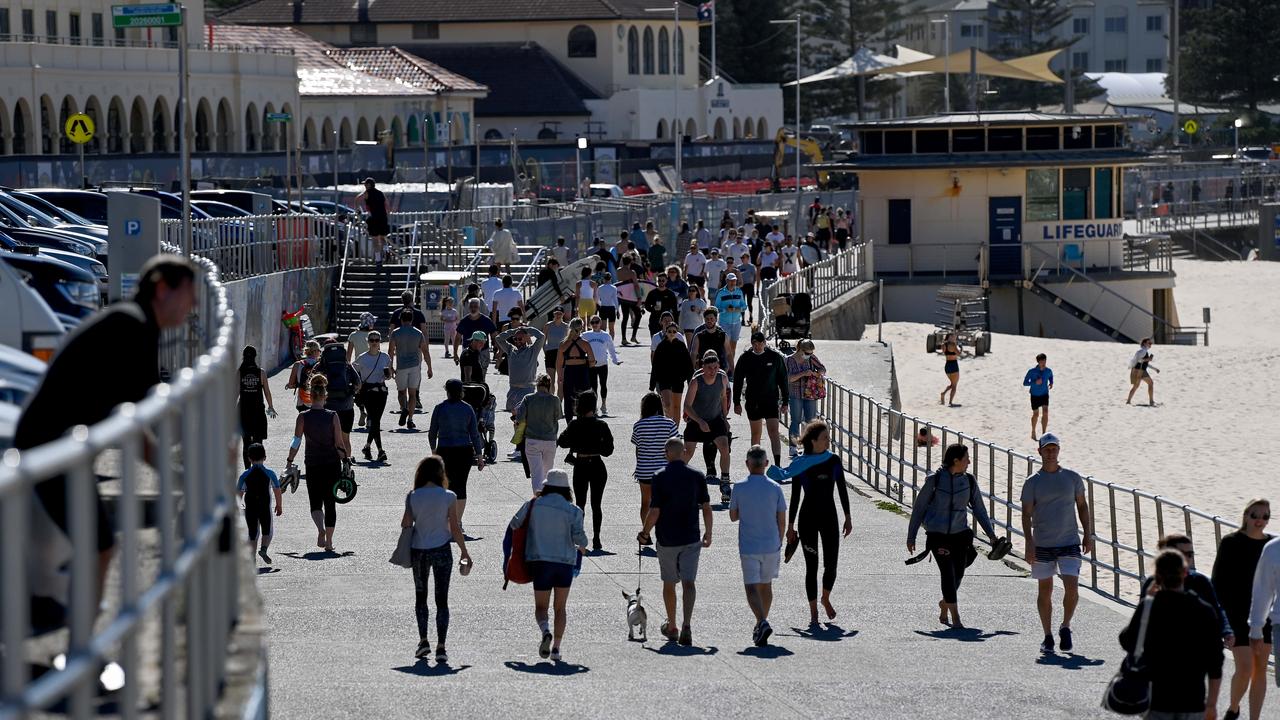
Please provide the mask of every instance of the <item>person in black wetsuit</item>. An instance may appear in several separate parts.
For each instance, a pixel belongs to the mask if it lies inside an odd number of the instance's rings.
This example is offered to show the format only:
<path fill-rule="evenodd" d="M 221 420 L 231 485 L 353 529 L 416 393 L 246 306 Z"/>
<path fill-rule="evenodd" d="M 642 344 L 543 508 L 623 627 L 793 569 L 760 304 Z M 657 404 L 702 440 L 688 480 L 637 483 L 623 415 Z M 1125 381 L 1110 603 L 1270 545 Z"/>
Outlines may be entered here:
<path fill-rule="evenodd" d="M 253 345 L 247 345 L 243 350 L 241 364 L 238 369 L 239 389 L 237 405 L 243 439 L 243 466 L 247 469 L 252 465 L 248 447 L 256 443 L 263 443 L 267 437 L 267 416 L 275 417 L 272 398 L 265 374 L 257 363 L 257 350 Z"/>
<path fill-rule="evenodd" d="M 277 475 L 265 466 L 266 454 L 264 447 L 259 443 L 252 443 L 246 449 L 245 454 L 252 462 L 251 467 L 241 474 L 237 483 L 237 490 L 242 501 L 244 515 L 248 532 L 248 539 L 251 551 L 256 550 L 259 556 L 268 565 L 273 563 L 267 552 L 273 535 L 271 511 L 271 493 L 275 498 L 275 516 L 281 516 L 283 509 L 283 495 Z"/>
<path fill-rule="evenodd" d="M 829 598 L 836 579 L 841 529 L 838 523 L 832 488 L 838 493 L 844 517 L 843 536 L 847 537 L 852 531 L 848 493 L 842 464 L 838 456 L 829 453 L 830 441 L 829 428 L 823 420 L 808 423 L 801 436 L 805 458 L 815 458 L 816 463 L 803 462 L 807 467 L 794 476 L 788 516 L 787 537 L 789 543 L 799 540 L 804 556 L 806 570 L 805 585 L 811 613 L 811 623 L 818 624 L 818 591 L 817 587 L 818 545 L 821 540 L 823 572 L 821 601 L 828 619 L 833 620 L 837 614 Z"/>
<path fill-rule="evenodd" d="M 592 509 L 593 539 L 592 546 L 595 551 L 602 550 L 600 532 L 602 521 L 602 496 L 608 477 L 607 469 L 603 458 L 613 455 L 614 439 L 607 424 L 596 416 L 597 399 L 593 391 L 585 390 L 576 397 L 576 416 L 559 436 L 557 443 L 559 447 L 566 448 L 574 455 L 573 493 L 576 504 L 584 513 L 589 494 Z"/>

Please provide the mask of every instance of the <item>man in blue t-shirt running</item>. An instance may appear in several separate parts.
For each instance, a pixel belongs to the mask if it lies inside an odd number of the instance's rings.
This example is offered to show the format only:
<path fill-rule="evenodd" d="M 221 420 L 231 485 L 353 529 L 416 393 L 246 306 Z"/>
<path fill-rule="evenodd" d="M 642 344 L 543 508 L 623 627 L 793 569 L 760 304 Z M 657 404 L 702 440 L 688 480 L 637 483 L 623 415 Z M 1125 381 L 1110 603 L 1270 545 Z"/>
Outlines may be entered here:
<path fill-rule="evenodd" d="M 1031 423 L 1031 440 L 1037 440 L 1036 425 L 1039 420 L 1041 434 L 1047 432 L 1047 426 L 1049 419 L 1049 393 L 1053 386 L 1054 378 L 1052 370 L 1047 367 L 1047 356 L 1043 353 L 1036 355 L 1037 365 L 1028 370 L 1024 378 L 1023 385 L 1030 388 L 1030 401 L 1032 410 Z"/>

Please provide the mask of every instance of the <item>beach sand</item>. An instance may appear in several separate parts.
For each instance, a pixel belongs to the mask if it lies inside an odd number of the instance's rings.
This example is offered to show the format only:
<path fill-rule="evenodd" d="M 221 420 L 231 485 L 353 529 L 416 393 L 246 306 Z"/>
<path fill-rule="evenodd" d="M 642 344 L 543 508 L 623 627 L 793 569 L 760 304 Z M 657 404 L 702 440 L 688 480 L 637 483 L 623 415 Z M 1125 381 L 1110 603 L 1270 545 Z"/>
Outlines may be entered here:
<path fill-rule="evenodd" d="M 1055 376 L 1049 429 L 1062 439 L 1061 463 L 1087 476 L 1159 494 L 1236 522 L 1247 498 L 1275 496 L 1280 483 L 1272 453 L 1280 437 L 1272 416 L 1275 410 L 1271 380 L 1280 369 L 1280 264 L 1178 260 L 1175 297 L 1183 324 L 1199 324 L 1202 306 L 1212 307 L 1210 346 L 1154 346 L 1156 407 L 1147 407 L 1145 385 L 1135 394 L 1133 406 L 1124 404 L 1129 387 L 1127 363 L 1137 346 L 995 334 L 989 356 L 963 359 L 956 408 L 939 405 L 938 394 L 946 384 L 941 355 L 927 355 L 924 350 L 929 326 L 915 323 L 885 323 L 884 340 L 892 344 L 904 412 L 1034 455 L 1028 393 L 1021 383 L 1038 352 L 1045 352 Z M 839 381 L 839 343 L 818 342 L 818 352 Z M 875 340 L 877 327 L 870 325 L 864 337 Z"/>

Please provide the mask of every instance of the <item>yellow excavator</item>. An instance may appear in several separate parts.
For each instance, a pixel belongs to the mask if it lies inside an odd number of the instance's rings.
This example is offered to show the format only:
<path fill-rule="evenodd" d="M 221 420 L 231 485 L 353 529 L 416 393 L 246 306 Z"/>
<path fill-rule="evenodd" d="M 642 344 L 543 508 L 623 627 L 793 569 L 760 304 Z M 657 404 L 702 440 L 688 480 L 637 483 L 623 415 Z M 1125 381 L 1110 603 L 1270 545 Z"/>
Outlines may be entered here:
<path fill-rule="evenodd" d="M 775 191 L 779 188 L 780 178 L 790 176 L 790 171 L 784 167 L 786 147 L 793 147 L 807 158 L 809 163 L 823 163 L 825 158 L 824 149 L 835 160 L 844 158 L 856 151 L 848 151 L 846 143 L 834 144 L 829 142 L 824 144 L 813 138 L 805 137 L 797 138 L 788 128 L 781 128 L 775 136 L 775 150 L 773 167 L 772 184 Z M 824 170 L 818 170 L 816 174 L 819 187 L 823 189 L 854 187 L 854 175 L 842 172 L 830 173 Z"/>

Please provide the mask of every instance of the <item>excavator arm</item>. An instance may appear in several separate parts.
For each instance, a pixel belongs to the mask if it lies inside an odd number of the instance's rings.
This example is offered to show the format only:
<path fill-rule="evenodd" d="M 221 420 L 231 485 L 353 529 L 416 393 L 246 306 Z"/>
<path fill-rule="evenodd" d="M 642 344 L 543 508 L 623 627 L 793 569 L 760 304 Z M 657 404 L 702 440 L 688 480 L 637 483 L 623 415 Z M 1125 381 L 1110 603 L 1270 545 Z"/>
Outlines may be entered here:
<path fill-rule="evenodd" d="M 783 166 L 785 158 L 785 151 L 788 146 L 793 147 L 809 159 L 813 163 L 820 163 L 824 160 L 821 148 L 818 142 L 810 138 L 797 138 L 785 128 L 780 128 L 775 137 L 775 151 L 773 173 L 774 186 L 777 187 L 783 174 Z M 817 174 L 819 187 L 824 188 L 828 186 L 828 173 L 820 170 Z"/>

